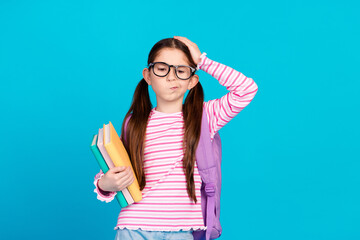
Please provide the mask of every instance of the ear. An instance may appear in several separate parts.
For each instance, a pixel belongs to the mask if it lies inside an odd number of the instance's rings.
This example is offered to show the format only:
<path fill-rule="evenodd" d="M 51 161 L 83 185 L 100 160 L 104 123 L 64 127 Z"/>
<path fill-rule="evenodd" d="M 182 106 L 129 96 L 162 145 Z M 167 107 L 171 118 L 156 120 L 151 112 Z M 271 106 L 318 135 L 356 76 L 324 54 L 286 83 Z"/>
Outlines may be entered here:
<path fill-rule="evenodd" d="M 192 76 L 189 81 L 187 89 L 189 90 L 196 86 L 196 85 L 199 81 L 199 76 L 195 74 L 195 75 Z"/>
<path fill-rule="evenodd" d="M 148 84 L 149 85 L 151 85 L 150 72 L 148 68 L 144 68 L 142 73 L 143 75 L 143 77 Z"/>

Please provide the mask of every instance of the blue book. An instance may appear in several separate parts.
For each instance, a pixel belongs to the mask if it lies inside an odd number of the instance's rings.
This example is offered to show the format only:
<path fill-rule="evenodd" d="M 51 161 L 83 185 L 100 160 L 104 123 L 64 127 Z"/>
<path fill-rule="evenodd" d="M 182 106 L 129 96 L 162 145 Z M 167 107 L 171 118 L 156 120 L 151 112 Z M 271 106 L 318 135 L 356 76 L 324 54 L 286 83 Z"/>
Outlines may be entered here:
<path fill-rule="evenodd" d="M 100 167 L 104 174 L 109 170 L 109 168 L 106 162 L 98 148 L 97 145 L 98 134 L 94 135 L 90 148 L 92 151 Z M 121 190 L 118 192 L 117 192 L 116 196 L 115 196 L 121 207 L 122 208 L 128 206 L 128 204 Z"/>

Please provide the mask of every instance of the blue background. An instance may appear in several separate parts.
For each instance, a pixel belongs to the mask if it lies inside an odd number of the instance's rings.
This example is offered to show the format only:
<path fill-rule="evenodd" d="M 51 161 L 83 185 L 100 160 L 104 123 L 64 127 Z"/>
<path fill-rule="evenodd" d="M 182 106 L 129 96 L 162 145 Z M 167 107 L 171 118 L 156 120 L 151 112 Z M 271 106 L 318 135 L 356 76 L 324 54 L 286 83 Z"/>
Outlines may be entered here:
<path fill-rule="evenodd" d="M 212 59 L 229 66 L 254 79 L 258 85 L 259 91 L 250 105 L 220 131 L 223 143 L 223 180 L 221 218 L 223 229 L 222 239 L 281 239 L 360 239 L 359 142 L 359 31 L 358 5 L 347 1 L 148 1 L 9 1 L 1 0 L 0 5 L 0 37 L 1 189 L 0 239 L 114 239 L 119 206 L 116 201 L 107 204 L 95 198 L 93 179 L 99 168 L 89 148 L 92 136 L 103 123 L 112 121 L 116 129 L 120 131 L 122 120 L 130 105 L 133 92 L 142 75 L 150 49 L 158 40 L 176 35 L 187 37 Z M 228 91 L 213 78 L 202 70 L 199 75 L 208 100 L 220 97 Z"/>

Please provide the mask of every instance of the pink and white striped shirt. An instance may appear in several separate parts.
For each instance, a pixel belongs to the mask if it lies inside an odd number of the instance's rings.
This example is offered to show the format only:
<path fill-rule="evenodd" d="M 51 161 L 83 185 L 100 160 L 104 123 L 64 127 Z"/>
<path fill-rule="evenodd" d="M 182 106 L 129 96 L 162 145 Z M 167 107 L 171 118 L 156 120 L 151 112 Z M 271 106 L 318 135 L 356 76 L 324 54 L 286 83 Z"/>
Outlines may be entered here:
<path fill-rule="evenodd" d="M 201 178 L 195 161 L 194 181 L 197 203 L 192 202 L 188 196 L 187 192 L 185 175 L 182 168 L 184 123 L 182 112 L 170 113 L 162 113 L 153 108 L 150 114 L 146 131 L 144 153 L 144 167 L 146 179 L 146 185 L 142 192 L 143 198 L 140 202 L 131 205 L 121 210 L 115 228 L 141 229 L 151 231 L 171 231 L 207 229 L 204 225 L 201 209 Z M 218 80 L 220 84 L 226 87 L 229 92 L 221 98 L 204 102 L 204 107 L 208 118 L 211 137 L 252 101 L 258 89 L 256 83 L 251 79 L 231 68 L 208 58 L 204 52 L 197 68 L 209 73 Z M 109 202 L 114 199 L 115 191 L 107 195 L 98 188 L 98 180 L 104 175 L 101 170 L 94 178 L 95 190 L 98 200 Z"/>

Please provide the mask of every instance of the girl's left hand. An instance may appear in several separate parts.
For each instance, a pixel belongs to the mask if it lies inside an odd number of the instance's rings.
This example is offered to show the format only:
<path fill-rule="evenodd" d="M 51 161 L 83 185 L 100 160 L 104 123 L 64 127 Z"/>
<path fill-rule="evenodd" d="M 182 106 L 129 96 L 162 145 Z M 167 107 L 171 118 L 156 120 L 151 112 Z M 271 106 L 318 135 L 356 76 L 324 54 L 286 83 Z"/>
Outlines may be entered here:
<path fill-rule="evenodd" d="M 201 59 L 200 58 L 201 53 L 197 45 L 185 37 L 175 36 L 174 37 L 174 38 L 181 41 L 185 44 L 186 44 L 189 49 L 194 61 L 196 64 L 200 63 Z"/>

